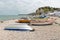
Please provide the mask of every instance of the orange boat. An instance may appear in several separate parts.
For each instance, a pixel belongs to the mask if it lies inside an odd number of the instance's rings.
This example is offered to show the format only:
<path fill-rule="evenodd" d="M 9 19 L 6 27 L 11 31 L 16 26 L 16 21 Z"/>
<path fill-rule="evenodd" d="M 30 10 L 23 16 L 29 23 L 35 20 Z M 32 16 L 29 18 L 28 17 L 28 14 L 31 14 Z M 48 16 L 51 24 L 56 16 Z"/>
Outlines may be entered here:
<path fill-rule="evenodd" d="M 30 23 L 30 20 L 24 20 L 26 19 L 22 20 L 18 20 L 17 23 Z"/>
<path fill-rule="evenodd" d="M 19 20 L 15 22 L 20 23 L 30 23 L 31 20 L 30 20 L 26 18 L 22 18 Z"/>

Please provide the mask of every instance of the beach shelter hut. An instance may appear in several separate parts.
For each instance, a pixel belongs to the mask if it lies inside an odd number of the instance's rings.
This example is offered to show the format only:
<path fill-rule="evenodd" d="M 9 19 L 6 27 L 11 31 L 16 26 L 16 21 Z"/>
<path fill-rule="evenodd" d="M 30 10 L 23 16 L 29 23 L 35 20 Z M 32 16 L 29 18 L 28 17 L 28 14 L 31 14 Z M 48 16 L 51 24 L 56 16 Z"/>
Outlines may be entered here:
<path fill-rule="evenodd" d="M 20 31 L 33 31 L 35 30 L 28 25 L 29 24 L 21 23 L 17 23 L 15 24 L 11 24 L 4 28 L 4 30 L 9 30 Z"/>

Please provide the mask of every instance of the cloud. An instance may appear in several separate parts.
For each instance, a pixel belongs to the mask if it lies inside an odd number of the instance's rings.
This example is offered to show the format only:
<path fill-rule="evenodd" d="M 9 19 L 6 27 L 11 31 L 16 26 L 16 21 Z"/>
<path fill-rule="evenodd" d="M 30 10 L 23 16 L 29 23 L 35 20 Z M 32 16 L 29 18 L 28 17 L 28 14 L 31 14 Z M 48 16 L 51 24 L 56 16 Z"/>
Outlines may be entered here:
<path fill-rule="evenodd" d="M 60 0 L 44 0 L 46 1 L 42 0 L 41 2 L 48 6 L 60 8 Z"/>
<path fill-rule="evenodd" d="M 8 14 L 16 14 L 19 13 L 19 11 L 16 4 L 16 1 L 12 0 L 14 1 L 10 0 L 0 0 L 0 11 L 1 15 L 5 14 L 3 15 Z M 16 12 L 17 12 L 17 13 L 16 13 Z"/>
<path fill-rule="evenodd" d="M 33 12 L 38 8 L 44 6 L 59 7 L 60 9 L 60 0 L 0 0 L 0 12 L 3 14 L 17 14 L 21 13 L 26 14 Z M 4 12 L 6 13 L 3 13 Z"/>

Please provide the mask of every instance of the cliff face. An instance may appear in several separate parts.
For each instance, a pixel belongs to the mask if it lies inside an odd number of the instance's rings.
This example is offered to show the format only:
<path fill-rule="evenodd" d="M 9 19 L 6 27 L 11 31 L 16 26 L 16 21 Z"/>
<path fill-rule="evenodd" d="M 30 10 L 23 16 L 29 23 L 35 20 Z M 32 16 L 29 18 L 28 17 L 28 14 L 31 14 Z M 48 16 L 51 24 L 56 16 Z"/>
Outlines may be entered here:
<path fill-rule="evenodd" d="M 29 15 L 40 15 L 41 13 L 45 13 L 46 14 L 50 12 L 53 13 L 55 11 L 60 11 L 60 8 L 48 7 L 50 6 L 44 6 L 46 7 L 41 7 L 37 9 L 36 10 L 34 13 L 30 13 Z"/>
<path fill-rule="evenodd" d="M 44 12 L 45 13 L 57 11 L 60 11 L 60 8 L 55 8 L 47 6 L 45 7 L 41 7 L 36 10 L 36 14 L 40 14 Z"/>

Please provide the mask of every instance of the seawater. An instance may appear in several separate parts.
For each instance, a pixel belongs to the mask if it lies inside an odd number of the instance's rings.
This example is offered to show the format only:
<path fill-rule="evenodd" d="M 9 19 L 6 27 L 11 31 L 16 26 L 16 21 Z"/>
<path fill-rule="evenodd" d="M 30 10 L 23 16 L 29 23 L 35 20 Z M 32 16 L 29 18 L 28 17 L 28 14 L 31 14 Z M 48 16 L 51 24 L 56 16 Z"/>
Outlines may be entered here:
<path fill-rule="evenodd" d="M 27 17 L 29 15 L 0 15 L 0 20 L 7 20 L 16 19 L 20 19 L 22 17 Z"/>

